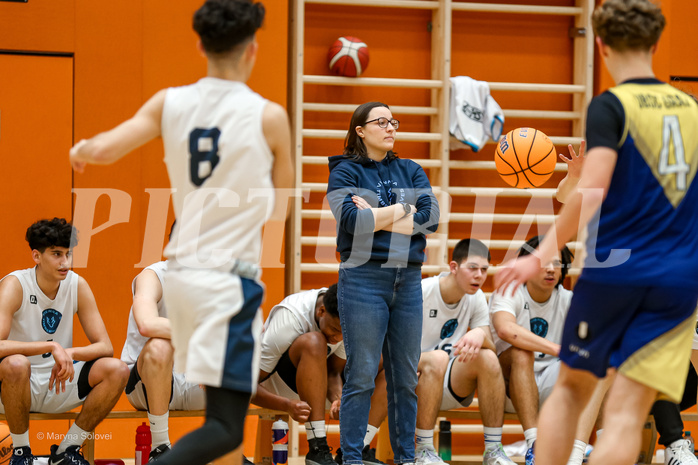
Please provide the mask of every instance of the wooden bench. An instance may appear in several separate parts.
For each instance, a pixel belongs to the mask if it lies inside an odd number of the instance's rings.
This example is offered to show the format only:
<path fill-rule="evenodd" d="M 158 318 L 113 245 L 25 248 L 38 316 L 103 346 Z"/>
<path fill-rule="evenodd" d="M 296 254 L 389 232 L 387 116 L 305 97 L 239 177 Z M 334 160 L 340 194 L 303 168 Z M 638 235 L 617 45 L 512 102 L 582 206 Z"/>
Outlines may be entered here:
<path fill-rule="evenodd" d="M 254 462 L 263 465 L 270 463 L 272 446 L 271 425 L 276 418 L 284 418 L 293 427 L 293 422 L 289 420 L 289 416 L 287 412 L 268 409 L 252 406 L 248 411 L 248 415 L 255 415 L 259 417 L 256 440 Z M 654 418 L 650 416 L 643 429 L 641 451 L 638 460 L 638 464 L 650 464 L 653 458 L 658 435 Z M 438 413 L 438 418 L 468 420 L 480 420 L 480 411 L 472 409 L 445 410 Z M 80 412 L 52 413 L 30 413 L 30 420 L 75 420 Z M 384 460 L 388 459 L 390 448 L 387 425 L 383 425 L 380 430 L 378 439 L 377 456 Z M 108 414 L 105 419 L 147 419 L 147 411 L 128 410 L 126 411 L 113 411 Z M 94 465 L 95 438 L 92 436 L 87 439 L 83 448 L 84 457 Z M 170 411 L 169 418 L 203 417 L 206 413 L 203 409 L 193 411 Z M 293 450 L 298 451 L 297 440 L 298 436 L 297 432 L 289 435 L 289 456 L 294 456 Z M 698 421 L 698 413 L 681 413 L 682 421 Z M 517 433 L 521 429 L 520 425 L 505 425 L 505 433 Z M 517 414 L 505 413 L 504 420 L 518 420 Z M 465 465 L 471 462 L 467 461 L 452 460 L 450 464 Z M 6 421 L 5 415 L 0 414 L 0 421 Z M 456 427 L 454 432 L 458 432 Z"/>
<path fill-rule="evenodd" d="M 64 413 L 30 413 L 30 420 L 75 420 L 80 412 L 66 412 Z M 147 419 L 147 411 L 127 410 L 125 411 L 111 411 L 105 418 L 105 420 L 123 419 Z M 261 418 L 273 418 L 278 415 L 285 416 L 289 416 L 284 412 L 278 412 L 256 407 L 251 407 L 248 411 L 248 415 L 256 415 Z M 174 410 L 169 412 L 169 418 L 201 417 L 205 416 L 205 410 L 194 410 L 190 411 Z M 95 438 L 93 434 L 86 441 L 82 449 L 85 457 L 91 464 L 94 464 Z M 271 454 L 271 439 L 269 439 L 268 447 L 269 451 L 269 457 Z M 5 415 L 0 413 L 0 421 L 6 421 Z"/>

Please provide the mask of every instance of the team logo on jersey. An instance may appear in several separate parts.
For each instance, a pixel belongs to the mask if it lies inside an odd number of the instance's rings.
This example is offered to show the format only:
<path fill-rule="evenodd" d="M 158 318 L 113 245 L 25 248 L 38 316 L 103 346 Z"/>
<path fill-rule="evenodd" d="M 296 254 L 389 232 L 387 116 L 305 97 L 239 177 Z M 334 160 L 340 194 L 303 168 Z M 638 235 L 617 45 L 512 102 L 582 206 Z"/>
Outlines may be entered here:
<path fill-rule="evenodd" d="M 452 336 L 455 332 L 455 331 L 459 324 L 457 319 L 451 319 L 446 322 L 443 326 L 441 330 L 441 334 L 440 335 L 441 339 L 445 339 Z"/>
<path fill-rule="evenodd" d="M 436 318 L 437 316 L 438 310 L 436 309 L 430 309 L 429 313 L 429 317 L 432 318 Z M 697 333 L 698 331 L 698 324 L 697 326 Z"/>
<path fill-rule="evenodd" d="M 548 322 L 545 319 L 536 317 L 530 320 L 530 327 L 532 332 L 537 335 L 541 337 L 545 338 L 547 334 L 549 326 Z"/>
<path fill-rule="evenodd" d="M 34 295 L 30 295 L 30 304 L 37 304 L 37 297 Z"/>
<path fill-rule="evenodd" d="M 528 302 L 525 302 L 524 305 L 524 310 L 529 310 L 529 306 Z"/>
<path fill-rule="evenodd" d="M 397 182 L 390 180 L 385 181 L 381 180 L 376 185 L 376 193 L 378 200 L 380 206 L 388 206 L 397 203 L 405 203 L 406 201 L 405 188 L 397 188 Z M 397 194 L 393 191 L 394 187 L 398 192 Z M 387 194 L 385 199 L 383 193 Z"/>
<path fill-rule="evenodd" d="M 62 317 L 61 313 L 54 309 L 49 308 L 43 311 L 42 316 L 42 327 L 46 333 L 50 334 L 54 334 L 58 328 Z"/>
<path fill-rule="evenodd" d="M 482 122 L 484 119 L 484 112 L 483 110 L 473 106 L 466 102 L 461 108 L 461 112 L 468 118 L 474 121 L 478 122 Z"/>

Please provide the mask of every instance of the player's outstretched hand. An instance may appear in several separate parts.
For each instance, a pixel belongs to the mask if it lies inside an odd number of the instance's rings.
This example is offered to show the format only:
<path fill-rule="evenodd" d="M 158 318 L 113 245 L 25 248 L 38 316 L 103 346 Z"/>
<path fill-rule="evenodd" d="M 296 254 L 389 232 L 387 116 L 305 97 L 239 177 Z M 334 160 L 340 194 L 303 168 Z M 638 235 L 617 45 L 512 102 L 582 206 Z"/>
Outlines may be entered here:
<path fill-rule="evenodd" d="M 300 423 L 305 423 L 308 419 L 312 408 L 306 402 L 298 400 L 298 401 L 291 401 L 291 407 L 288 411 L 289 415 L 296 421 Z"/>
<path fill-rule="evenodd" d="M 339 415 L 341 404 L 341 399 L 339 399 L 332 402 L 330 410 L 330 418 L 338 420 L 339 419 Z"/>
<path fill-rule="evenodd" d="M 568 149 L 570 154 L 569 158 L 560 152 L 559 158 L 567 164 L 568 168 L 568 174 L 569 178 L 576 180 L 580 179 L 585 156 L 585 149 L 586 143 L 583 139 L 580 144 L 579 153 L 578 155 L 571 144 L 568 145 Z"/>
<path fill-rule="evenodd" d="M 497 271 L 494 278 L 494 283 L 495 289 L 501 293 L 508 292 L 514 293 L 517 289 L 529 279 L 535 276 L 541 267 L 540 259 L 536 255 L 533 254 L 511 260 L 502 265 Z"/>
<path fill-rule="evenodd" d="M 83 173 L 87 163 L 79 159 L 79 152 L 81 147 L 84 146 L 87 141 L 83 139 L 77 143 L 71 148 L 69 158 L 70 156 L 70 162 L 72 167 L 75 172 L 79 173 Z"/>

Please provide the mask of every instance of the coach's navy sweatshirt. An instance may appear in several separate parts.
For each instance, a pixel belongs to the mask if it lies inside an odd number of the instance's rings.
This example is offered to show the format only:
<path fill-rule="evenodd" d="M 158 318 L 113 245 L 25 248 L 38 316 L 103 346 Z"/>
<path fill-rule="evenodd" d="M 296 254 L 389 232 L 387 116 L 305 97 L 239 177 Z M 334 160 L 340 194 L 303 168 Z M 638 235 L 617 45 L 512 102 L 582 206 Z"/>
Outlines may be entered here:
<path fill-rule="evenodd" d="M 400 266 L 421 266 L 425 258 L 426 235 L 437 230 L 440 212 L 438 204 L 424 170 L 412 160 L 388 156 L 379 162 L 366 158 L 359 158 L 342 155 L 329 157 L 329 177 L 327 195 L 333 214 L 337 222 L 337 248 L 342 262 L 362 264 L 370 260 Z M 417 213 L 413 215 L 413 231 L 411 236 L 382 230 L 373 232 L 375 224 L 373 215 L 370 210 L 359 210 L 351 199 L 352 195 L 358 195 L 367 201 L 374 209 L 400 203 L 416 205 Z"/>

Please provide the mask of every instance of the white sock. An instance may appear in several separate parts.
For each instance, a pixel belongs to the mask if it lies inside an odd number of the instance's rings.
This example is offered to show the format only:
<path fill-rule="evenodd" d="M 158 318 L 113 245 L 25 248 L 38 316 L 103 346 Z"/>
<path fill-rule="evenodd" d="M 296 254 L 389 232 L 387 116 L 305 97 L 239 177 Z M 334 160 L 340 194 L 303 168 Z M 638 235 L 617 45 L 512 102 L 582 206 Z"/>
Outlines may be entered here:
<path fill-rule="evenodd" d="M 76 425 L 76 423 L 73 423 L 67 432 L 65 437 L 58 447 L 56 453 L 59 454 L 63 453 L 69 447 L 77 445 L 77 446 L 81 446 L 85 441 L 91 432 L 85 431 Z"/>
<path fill-rule="evenodd" d="M 379 429 L 379 428 L 369 424 L 367 426 L 367 431 L 364 440 L 364 447 L 370 444 L 375 436 Z"/>
<path fill-rule="evenodd" d="M 575 440 L 571 454 L 568 461 L 568 465 L 581 465 L 583 461 L 586 449 L 586 443 L 579 440 Z"/>
<path fill-rule="evenodd" d="M 537 428 L 531 428 L 529 429 L 524 431 L 524 436 L 527 444 L 527 448 L 531 448 L 537 437 Z"/>
<path fill-rule="evenodd" d="M 150 426 L 152 441 L 151 449 L 153 450 L 160 445 L 170 445 L 170 441 L 168 431 L 169 410 L 164 415 L 154 415 L 148 412 L 148 418 Z"/>
<path fill-rule="evenodd" d="M 427 430 L 425 429 L 421 429 L 417 428 L 415 431 L 416 437 L 416 449 L 420 450 L 426 447 L 430 447 L 433 448 L 433 444 L 434 430 L 432 429 Z"/>
<path fill-rule="evenodd" d="M 324 419 L 320 421 L 311 421 L 305 422 L 305 426 L 308 440 L 316 438 L 321 438 L 326 437 L 325 423 Z"/>
<path fill-rule="evenodd" d="M 602 434 L 603 430 L 603 428 L 601 428 L 596 431 L 596 441 L 598 441 Z"/>
<path fill-rule="evenodd" d="M 30 446 L 28 429 L 25 433 L 20 434 L 16 434 L 10 433 L 10 435 L 12 440 L 13 448 L 17 449 L 21 447 L 28 447 Z"/>
<path fill-rule="evenodd" d="M 487 451 L 496 449 L 498 445 L 501 445 L 501 440 L 503 428 L 501 427 L 483 427 L 484 434 L 485 450 Z"/>

